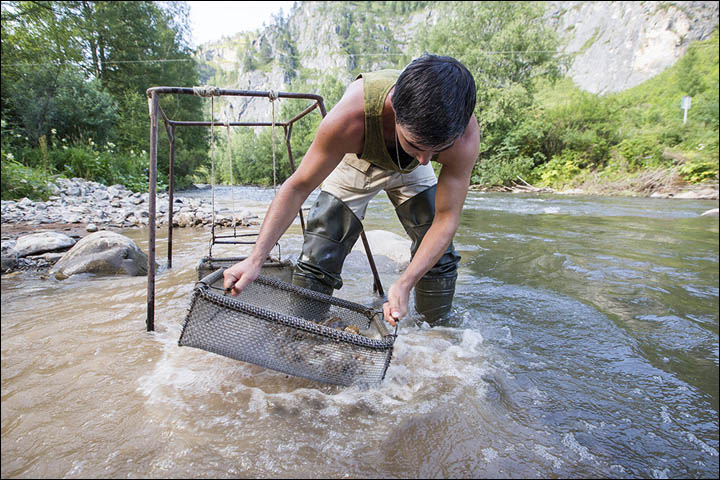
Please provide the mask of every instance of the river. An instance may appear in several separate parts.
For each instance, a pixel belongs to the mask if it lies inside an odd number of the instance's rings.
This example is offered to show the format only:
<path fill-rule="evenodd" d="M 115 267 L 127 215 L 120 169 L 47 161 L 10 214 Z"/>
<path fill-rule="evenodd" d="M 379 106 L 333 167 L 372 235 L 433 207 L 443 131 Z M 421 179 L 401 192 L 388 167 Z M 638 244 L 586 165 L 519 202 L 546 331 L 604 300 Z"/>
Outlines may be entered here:
<path fill-rule="evenodd" d="M 174 230 L 173 269 L 160 269 L 156 293 L 156 333 L 145 332 L 147 278 L 76 276 L 62 282 L 27 272 L 2 279 L 2 478 L 171 477 L 495 477 L 516 478 L 561 477 L 713 478 L 718 472 L 718 217 L 699 216 L 717 201 L 508 194 L 470 192 L 455 239 L 461 259 L 452 326 L 430 328 L 412 315 L 402 322 L 391 363 L 381 387 L 367 389 L 326 386 L 177 344 L 194 285 L 198 260 L 207 254 L 209 230 L 187 228 Z M 372 303 L 371 275 L 366 262 L 349 261 L 344 272 L 345 287 L 336 295 L 360 303 Z M 369 207 L 365 227 L 405 234 L 383 193 Z M 262 210 L 273 196 L 273 189 L 236 188 L 233 202 Z M 281 240 L 282 256 L 296 259 L 303 239 L 297 221 Z M 147 252 L 147 230 L 123 231 Z M 158 262 L 164 262 L 168 235 L 159 229 Z M 386 289 L 400 273 L 387 268 L 380 272 Z M 230 204 L 227 187 L 216 192 L 219 204 Z"/>

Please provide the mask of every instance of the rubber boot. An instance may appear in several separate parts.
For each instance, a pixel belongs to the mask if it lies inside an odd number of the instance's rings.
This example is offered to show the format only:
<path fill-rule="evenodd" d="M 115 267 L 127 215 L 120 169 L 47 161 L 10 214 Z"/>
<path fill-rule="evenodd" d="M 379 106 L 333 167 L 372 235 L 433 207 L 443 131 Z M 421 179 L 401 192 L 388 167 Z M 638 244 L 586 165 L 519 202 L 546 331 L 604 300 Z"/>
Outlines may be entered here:
<path fill-rule="evenodd" d="M 300 276 L 295 272 L 292 280 L 292 284 L 298 286 L 328 295 L 333 295 L 333 288 L 309 275 L 304 275 Z"/>
<path fill-rule="evenodd" d="M 292 280 L 293 284 L 329 295 L 332 295 L 334 289 L 340 289 L 343 285 L 341 273 L 345 259 L 358 239 L 362 230 L 362 223 L 346 204 L 329 193 L 322 191 L 319 195 L 310 212 L 306 225 L 302 253 L 296 265 Z"/>
<path fill-rule="evenodd" d="M 457 265 L 461 257 L 455 250 L 452 241 L 443 255 L 438 261 L 417 283 L 415 287 L 415 307 L 417 312 L 425 317 L 426 321 L 432 325 L 438 325 L 447 323 L 445 318 L 451 309 L 453 300 L 457 275 Z M 432 224 L 435 213 L 435 198 L 436 186 L 432 186 L 396 207 L 396 212 L 405 230 L 411 239 L 411 258 L 415 255 L 425 235 Z"/>
<path fill-rule="evenodd" d="M 446 317 L 451 312 L 455 288 L 457 274 L 452 276 L 442 277 L 431 277 L 426 275 L 419 280 L 415 286 L 415 307 L 418 313 L 422 314 L 428 322 L 433 325 L 449 325 L 453 320 Z"/>

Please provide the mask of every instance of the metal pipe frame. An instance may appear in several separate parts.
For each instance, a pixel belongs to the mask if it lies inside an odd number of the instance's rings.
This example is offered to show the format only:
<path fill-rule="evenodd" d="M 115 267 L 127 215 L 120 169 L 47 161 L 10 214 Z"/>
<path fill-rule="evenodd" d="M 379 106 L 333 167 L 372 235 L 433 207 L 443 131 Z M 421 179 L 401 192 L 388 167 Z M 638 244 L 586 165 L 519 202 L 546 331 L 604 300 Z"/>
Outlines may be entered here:
<path fill-rule="evenodd" d="M 287 122 L 274 122 L 275 126 L 282 126 L 285 131 L 285 140 L 292 172 L 296 171 L 291 149 L 290 138 L 294 123 L 318 108 L 323 118 L 327 115 L 322 96 L 313 94 L 223 89 L 213 89 L 210 95 L 200 95 L 196 89 L 187 87 L 173 87 L 161 86 L 147 89 L 146 94 L 148 101 L 150 121 L 149 186 L 148 253 L 147 314 L 146 323 L 147 331 L 154 331 L 155 302 L 156 252 L 156 203 L 158 128 L 159 117 L 163 118 L 170 143 L 169 174 L 168 268 L 172 268 L 172 247 L 174 180 L 175 128 L 179 126 L 232 126 L 263 127 L 274 126 L 271 122 L 182 121 L 169 119 L 158 103 L 161 94 L 179 94 L 199 96 L 233 96 L 298 99 L 312 100 L 313 103 Z M 374 290 L 384 294 L 367 239 L 363 230 L 361 234 L 374 277 Z M 305 226 L 301 207 L 299 212 L 303 231 Z"/>

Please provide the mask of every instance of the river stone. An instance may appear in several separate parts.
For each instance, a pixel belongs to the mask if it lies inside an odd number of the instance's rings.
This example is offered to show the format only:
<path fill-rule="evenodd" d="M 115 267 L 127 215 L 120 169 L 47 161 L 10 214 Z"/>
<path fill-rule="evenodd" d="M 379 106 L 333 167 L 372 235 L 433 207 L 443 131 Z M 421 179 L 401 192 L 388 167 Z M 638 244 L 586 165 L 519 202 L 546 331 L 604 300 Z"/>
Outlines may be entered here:
<path fill-rule="evenodd" d="M 53 251 L 64 249 L 71 247 L 75 244 L 75 240 L 64 233 L 56 232 L 41 232 L 32 234 L 20 236 L 17 240 L 14 248 L 18 257 L 23 257 Z"/>
<path fill-rule="evenodd" d="M 50 273 L 60 280 L 67 278 L 72 275 L 82 273 L 93 273 L 99 275 L 112 275 L 125 274 L 133 276 L 147 275 L 147 268 L 148 256 L 130 239 L 120 234 L 108 231 L 100 231 L 90 234 L 81 240 L 56 263 Z"/>
<path fill-rule="evenodd" d="M 0 258 L 0 270 L 4 273 L 10 272 L 14 270 L 18 264 L 18 260 L 17 256 L 13 255 L 7 255 L 3 254 Z"/>
<path fill-rule="evenodd" d="M 684 191 L 674 195 L 674 198 L 679 199 L 715 199 L 719 196 L 716 190 L 712 188 L 701 188 L 703 189 Z"/>
<path fill-rule="evenodd" d="M 397 269 L 404 269 L 410 264 L 410 254 L 411 240 L 391 232 L 382 230 L 372 230 L 365 233 L 368 240 L 373 257 L 385 256 L 397 264 Z M 362 240 L 359 238 L 351 252 L 359 252 L 365 255 L 365 250 Z"/>
<path fill-rule="evenodd" d="M 175 216 L 175 221 L 177 226 L 182 227 L 192 227 L 195 223 L 195 219 L 194 215 L 190 212 L 181 212 Z"/>

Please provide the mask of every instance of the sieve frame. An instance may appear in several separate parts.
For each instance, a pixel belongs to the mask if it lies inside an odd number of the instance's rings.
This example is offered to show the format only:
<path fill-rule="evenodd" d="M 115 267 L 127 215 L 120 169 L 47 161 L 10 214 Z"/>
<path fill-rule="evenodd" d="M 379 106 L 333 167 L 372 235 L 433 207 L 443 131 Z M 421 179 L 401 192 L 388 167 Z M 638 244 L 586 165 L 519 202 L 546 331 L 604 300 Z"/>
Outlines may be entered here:
<path fill-rule="evenodd" d="M 230 267 L 236 263 L 246 260 L 248 256 L 232 257 L 218 257 L 206 256 L 201 259 L 196 268 L 198 272 L 198 281 L 202 281 L 206 277 L 213 273 L 218 269 L 225 269 Z M 273 276 L 277 278 L 282 278 L 287 277 L 291 280 L 295 265 L 291 260 L 287 259 L 281 260 L 280 257 L 274 257 L 268 256 L 262 266 L 262 270 L 265 276 Z M 202 270 L 210 271 L 209 273 L 200 277 Z M 285 275 L 285 270 L 289 271 Z"/>
<path fill-rule="evenodd" d="M 183 339 L 193 307 L 199 299 L 233 311 L 284 327 L 318 336 L 330 342 L 346 344 L 383 353 L 385 359 L 381 377 L 378 383 L 384 379 L 392 357 L 394 343 L 397 337 L 397 327 L 394 334 L 389 333 L 385 326 L 383 312 L 352 302 L 290 284 L 261 274 L 254 281 L 269 287 L 285 291 L 310 300 L 323 302 L 356 312 L 367 318 L 368 322 L 363 329 L 367 329 L 373 324 L 382 339 L 369 338 L 365 336 L 319 324 L 311 320 L 276 312 L 238 299 L 223 291 L 223 295 L 215 292 L 222 290 L 212 285 L 222 279 L 225 268 L 219 268 L 196 283 L 190 307 L 178 342 L 178 346 L 194 346 L 189 344 L 183 344 Z M 278 370 L 256 362 L 250 362 L 273 369 Z"/>

